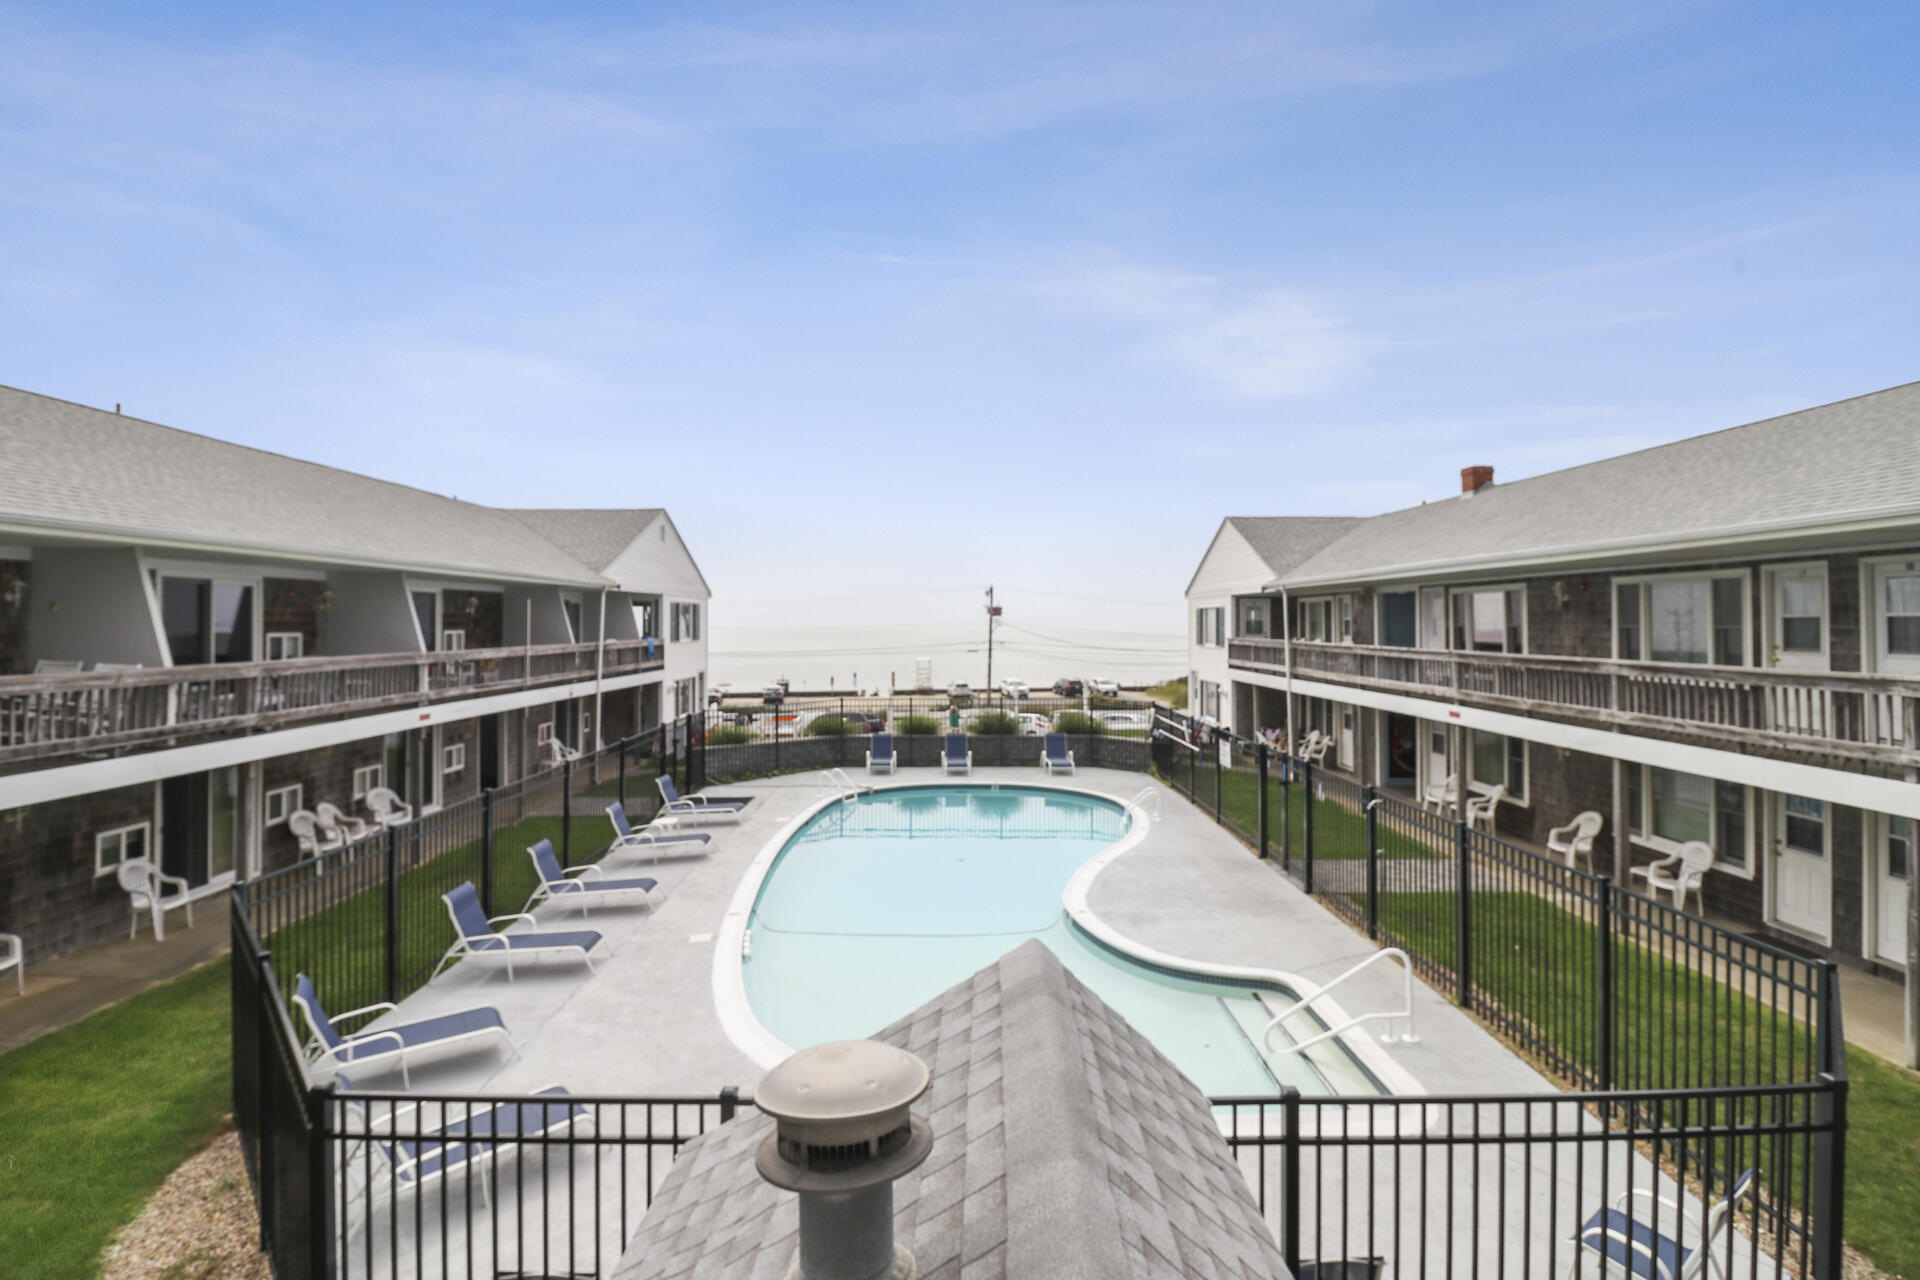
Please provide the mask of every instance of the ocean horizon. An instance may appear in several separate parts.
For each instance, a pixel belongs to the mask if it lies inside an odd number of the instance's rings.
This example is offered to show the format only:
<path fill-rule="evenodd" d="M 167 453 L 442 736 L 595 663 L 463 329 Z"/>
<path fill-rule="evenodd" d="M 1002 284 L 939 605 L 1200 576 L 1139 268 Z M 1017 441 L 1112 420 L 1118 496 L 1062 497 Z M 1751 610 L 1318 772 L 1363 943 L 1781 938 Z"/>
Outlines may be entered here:
<path fill-rule="evenodd" d="M 918 661 L 925 659 L 931 667 L 929 683 L 938 689 L 960 680 L 979 688 L 987 685 L 987 640 L 985 628 L 923 627 L 880 628 L 715 628 L 709 647 L 709 681 L 748 689 L 786 678 L 794 688 L 864 690 L 915 687 Z M 1186 649 L 1178 630 L 1127 630 L 1047 626 L 1033 629 L 1002 627 L 993 640 L 992 681 L 1013 678 L 1042 689 L 1062 677 L 1115 679 L 1126 685 L 1153 685 L 1185 673 Z"/>

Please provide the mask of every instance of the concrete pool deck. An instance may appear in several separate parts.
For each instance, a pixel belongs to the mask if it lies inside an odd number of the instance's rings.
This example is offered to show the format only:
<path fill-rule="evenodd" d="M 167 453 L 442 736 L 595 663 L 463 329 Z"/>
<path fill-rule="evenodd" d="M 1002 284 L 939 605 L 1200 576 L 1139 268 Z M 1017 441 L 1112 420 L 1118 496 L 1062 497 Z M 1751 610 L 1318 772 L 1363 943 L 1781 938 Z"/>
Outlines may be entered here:
<path fill-rule="evenodd" d="M 714 836 L 706 856 L 662 858 L 658 867 L 624 858 L 616 865 L 658 878 L 665 898 L 656 909 L 602 906 L 584 924 L 576 910 L 548 904 L 535 913 L 543 927 L 597 928 L 614 948 L 592 975 L 576 961 L 554 959 L 518 968 L 511 984 L 498 964 L 462 963 L 405 1002 L 393 1017 L 409 1020 L 483 1003 L 499 1008 L 523 1057 L 483 1053 L 413 1064 L 412 1089 L 419 1092 L 510 1093 L 560 1082 L 576 1094 L 709 1096 L 732 1084 L 748 1095 L 763 1069 L 726 1036 L 713 992 L 713 951 L 742 876 L 771 839 L 829 791 L 818 773 L 728 784 L 712 793 L 752 799 L 740 822 L 703 825 Z M 1378 950 L 1178 795 L 1138 773 L 1089 769 L 1057 782 L 1123 802 L 1147 787 L 1160 793 L 1159 814 L 1138 846 L 1109 865 L 1092 883 L 1087 903 L 1103 921 L 1135 941 L 1186 960 L 1277 970 L 1319 984 Z M 1427 1093 L 1549 1092 L 1556 1088 L 1440 994 L 1415 979 L 1414 994 L 1419 1042 L 1381 1046 Z M 1349 1014 L 1399 1007 L 1403 973 L 1389 962 L 1358 976 L 1335 997 Z M 1016 785 L 1047 781 L 1036 769 L 976 769 L 970 781 Z M 903 785 L 943 783 L 935 770 L 910 770 L 881 781 Z M 360 1087 L 398 1088 L 394 1071 L 356 1076 Z"/>

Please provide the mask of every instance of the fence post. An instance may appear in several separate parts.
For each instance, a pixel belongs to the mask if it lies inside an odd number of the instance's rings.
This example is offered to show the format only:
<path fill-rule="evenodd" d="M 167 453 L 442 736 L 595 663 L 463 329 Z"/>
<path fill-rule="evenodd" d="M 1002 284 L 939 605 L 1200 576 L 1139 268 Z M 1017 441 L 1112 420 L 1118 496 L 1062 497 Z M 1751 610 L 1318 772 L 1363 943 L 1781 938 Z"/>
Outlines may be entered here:
<path fill-rule="evenodd" d="M 728 1122 L 734 1119 L 739 1101 L 739 1091 L 738 1086 L 724 1086 L 719 1095 L 720 1119 L 722 1123 Z"/>
<path fill-rule="evenodd" d="M 689 795 L 698 789 L 694 785 L 693 762 L 693 731 L 692 716 L 682 717 L 682 743 L 683 791 Z"/>
<path fill-rule="evenodd" d="M 1366 841 L 1366 858 L 1365 907 L 1368 939 L 1378 939 L 1378 817 L 1377 810 L 1380 800 L 1374 787 L 1370 785 L 1363 790 L 1364 817 L 1364 837 Z"/>
<path fill-rule="evenodd" d="M 384 953 L 386 1000 L 397 1004 L 399 976 L 399 936 L 401 919 L 400 904 L 400 828 L 388 828 L 386 846 L 386 921 Z"/>
<path fill-rule="evenodd" d="M 626 789 L 628 760 L 627 755 L 631 738 L 622 738 L 618 748 L 617 799 L 624 813 L 627 797 Z"/>
<path fill-rule="evenodd" d="M 1314 894 L 1314 817 L 1315 807 L 1313 802 L 1314 766 L 1311 761 L 1303 761 L 1301 767 L 1303 806 L 1303 890 L 1309 897 Z"/>
<path fill-rule="evenodd" d="M 1456 911 L 1455 915 L 1456 947 L 1455 967 L 1457 982 L 1457 1001 L 1461 1007 L 1471 1010 L 1473 1003 L 1472 957 L 1471 936 L 1472 913 L 1471 908 L 1472 888 L 1470 829 L 1467 823 L 1456 818 Z"/>
<path fill-rule="evenodd" d="M 1838 1020 L 1838 976 L 1836 964 L 1829 960 L 1822 965 L 1820 1075 L 1821 1089 L 1814 1097 L 1815 1132 L 1813 1145 L 1812 1196 L 1813 1274 L 1816 1280 L 1842 1280 L 1844 1262 L 1843 1225 L 1845 1158 L 1849 1081 L 1844 1059 L 1844 1042 Z"/>
<path fill-rule="evenodd" d="M 571 783 L 573 762 L 569 760 L 562 760 L 562 819 L 560 861 L 563 868 L 571 866 L 570 850 L 571 824 Z"/>
<path fill-rule="evenodd" d="M 1300 1272 L 1300 1208 L 1299 1175 L 1300 1164 L 1299 1129 L 1300 1093 L 1296 1087 L 1289 1085 L 1281 1089 L 1281 1105 L 1283 1134 L 1281 1179 L 1284 1185 L 1281 1216 L 1282 1249 L 1289 1272 L 1296 1275 Z"/>
<path fill-rule="evenodd" d="M 1599 917 L 1596 923 L 1597 948 L 1596 969 L 1598 1023 L 1596 1029 L 1596 1056 L 1597 1086 L 1602 1091 L 1613 1088 L 1612 1054 L 1614 985 L 1613 964 L 1614 938 L 1613 905 L 1614 887 L 1609 876 L 1602 874 L 1599 878 Z"/>
<path fill-rule="evenodd" d="M 1221 731 L 1216 731 L 1209 745 L 1209 753 L 1212 757 L 1214 772 L 1214 816 L 1217 824 L 1222 822 L 1223 775 L 1226 771 L 1220 758 L 1220 748 L 1225 744 L 1231 752 L 1230 736 Z"/>
<path fill-rule="evenodd" d="M 310 1253 L 314 1277 L 331 1277 L 335 1274 L 333 1245 L 336 1225 L 332 1196 L 334 1182 L 330 1122 L 333 1088 L 331 1081 L 305 1092 L 306 1106 L 307 1162 Z"/>
<path fill-rule="evenodd" d="M 494 806 L 494 789 L 486 789 L 481 792 L 482 804 L 481 880 L 480 893 L 483 908 L 490 919 L 494 914 L 495 841 Z"/>
<path fill-rule="evenodd" d="M 1286 752 L 1281 752 L 1281 841 L 1282 867 L 1290 873 L 1292 857 L 1291 832 L 1292 759 Z"/>
<path fill-rule="evenodd" d="M 1254 749 L 1257 789 L 1256 809 L 1257 823 L 1257 855 L 1264 860 L 1267 856 L 1269 832 L 1268 809 L 1268 750 L 1265 742 L 1256 742 Z"/>

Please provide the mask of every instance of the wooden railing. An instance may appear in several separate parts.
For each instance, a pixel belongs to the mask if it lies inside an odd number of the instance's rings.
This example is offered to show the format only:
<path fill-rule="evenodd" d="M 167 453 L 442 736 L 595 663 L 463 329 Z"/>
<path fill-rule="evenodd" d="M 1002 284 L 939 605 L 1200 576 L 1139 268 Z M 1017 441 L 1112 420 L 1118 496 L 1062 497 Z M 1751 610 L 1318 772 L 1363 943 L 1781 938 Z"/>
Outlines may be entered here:
<path fill-rule="evenodd" d="M 604 649 L 593 643 L 464 650 L 436 653 L 326 656 L 264 662 L 0 677 L 0 762 L 123 748 L 182 737 L 244 731 L 478 696 L 514 689 L 593 680 L 599 671 L 610 677 L 661 668 L 666 647 L 657 640 L 606 641 Z"/>
<path fill-rule="evenodd" d="M 1292 648 L 1295 676 L 1435 697 L 1502 710 L 1684 732 L 1749 745 L 1766 735 L 1852 759 L 1913 763 L 1920 758 L 1915 711 L 1920 708 L 1920 681 L 1896 677 L 1721 668 L 1530 655 L 1443 651 L 1294 641 Z M 1240 639 L 1229 642 L 1230 666 L 1275 673 L 1285 671 L 1285 644 L 1279 640 Z"/>

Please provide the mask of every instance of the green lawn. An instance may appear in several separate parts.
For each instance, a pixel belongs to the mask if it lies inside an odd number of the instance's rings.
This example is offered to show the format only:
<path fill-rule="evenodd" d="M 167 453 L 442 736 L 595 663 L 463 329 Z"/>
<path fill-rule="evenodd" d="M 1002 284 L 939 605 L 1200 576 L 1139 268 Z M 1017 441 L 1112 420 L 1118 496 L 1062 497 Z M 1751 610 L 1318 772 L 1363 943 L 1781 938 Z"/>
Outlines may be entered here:
<path fill-rule="evenodd" d="M 230 1109 L 229 965 L 224 959 L 94 1014 L 75 1025 L 50 1033 L 0 1058 L 0 1270 L 12 1280 L 88 1280 L 99 1273 L 99 1256 L 117 1229 L 133 1218 L 170 1172 L 224 1129 Z"/>
<path fill-rule="evenodd" d="M 1366 825 L 1361 813 L 1341 802 L 1338 791 L 1328 791 L 1313 800 L 1315 861 L 1363 860 L 1366 855 Z M 1272 765 L 1268 780 L 1269 857 L 1281 857 L 1283 832 L 1295 860 L 1302 858 L 1305 847 L 1306 794 L 1302 783 L 1281 784 L 1278 764 Z M 1249 843 L 1257 839 L 1259 778 L 1251 766 L 1242 762 L 1218 775 L 1220 819 L 1238 830 Z M 1396 829 L 1392 821 L 1382 821 L 1378 831 L 1380 849 L 1387 858 L 1426 858 L 1450 856 L 1451 850 L 1438 850 Z M 1204 759 L 1194 775 L 1194 802 L 1210 814 L 1215 806 L 1215 769 Z M 1183 791 L 1189 781 L 1183 759 L 1169 781 Z"/>

